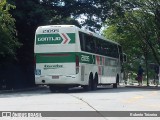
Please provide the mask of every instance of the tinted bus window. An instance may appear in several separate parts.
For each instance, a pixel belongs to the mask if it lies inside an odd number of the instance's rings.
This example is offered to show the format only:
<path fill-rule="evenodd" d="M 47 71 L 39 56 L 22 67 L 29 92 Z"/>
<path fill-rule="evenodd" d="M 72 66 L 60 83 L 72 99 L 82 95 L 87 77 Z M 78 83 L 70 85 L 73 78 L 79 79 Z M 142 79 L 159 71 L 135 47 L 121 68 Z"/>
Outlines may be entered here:
<path fill-rule="evenodd" d="M 84 34 L 81 32 L 79 32 L 79 36 L 81 49 L 83 51 L 85 51 L 85 45 L 84 38 Z"/>
<path fill-rule="evenodd" d="M 88 52 L 95 53 L 95 44 L 94 37 L 90 35 L 80 32 L 79 33 L 80 42 L 81 46 L 81 50 L 84 51 Z"/>
<path fill-rule="evenodd" d="M 118 46 L 119 53 L 120 61 L 123 61 L 123 57 L 122 48 L 121 46 Z"/>
<path fill-rule="evenodd" d="M 118 50 L 118 46 L 115 44 L 95 37 L 85 33 L 79 32 L 80 43 L 81 45 L 81 50 L 84 51 L 92 53 L 94 53 L 106 56 L 117 58 L 119 57 L 119 52 L 122 51 L 120 48 Z"/>

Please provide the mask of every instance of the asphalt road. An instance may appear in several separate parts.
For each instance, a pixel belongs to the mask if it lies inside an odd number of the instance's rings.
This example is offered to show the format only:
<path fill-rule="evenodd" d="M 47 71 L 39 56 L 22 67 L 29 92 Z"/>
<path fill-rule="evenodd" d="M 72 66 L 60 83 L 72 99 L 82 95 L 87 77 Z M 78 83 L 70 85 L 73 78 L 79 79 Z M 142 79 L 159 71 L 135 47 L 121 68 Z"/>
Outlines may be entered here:
<path fill-rule="evenodd" d="M 79 88 L 72 89 L 67 92 L 61 93 L 51 93 L 48 88 L 38 89 L 38 90 L 18 92 L 6 93 L 1 93 L 0 96 L 0 111 L 63 111 L 63 112 L 62 112 L 57 113 L 62 115 L 61 117 L 57 117 L 35 118 L 29 118 L 31 119 L 44 120 L 42 119 L 49 120 L 70 120 L 75 119 L 73 116 L 75 115 L 76 118 L 77 119 L 88 120 L 121 120 L 119 119 L 128 120 L 133 120 L 137 119 L 142 120 L 156 120 L 160 119 L 160 118 L 156 117 L 118 117 L 115 115 L 120 114 L 120 111 L 160 111 L 160 91 L 157 89 L 147 89 L 128 87 L 120 86 L 116 89 L 114 89 L 110 86 L 102 86 L 104 87 L 99 87 L 99 89 L 95 91 L 92 91 L 86 92 Z M 82 111 L 83 114 L 84 112 L 84 118 L 82 115 L 81 117 L 81 112 L 77 113 L 79 114 L 79 117 L 76 112 L 71 113 L 70 117 L 66 117 L 66 112 L 64 112 L 65 111 Z M 90 114 L 88 111 L 95 111 L 90 113 L 92 114 L 96 114 L 100 116 L 101 117 L 86 117 L 85 118 L 85 113 Z M 112 113 L 114 114 L 109 117 L 108 118 L 106 114 L 111 111 L 117 111 L 119 112 L 114 112 Z M 28 118 L 23 118 L 18 117 L 14 118 L 10 118 L 12 119 L 21 120 L 25 119 L 28 120 Z M 0 117 L 0 119 L 4 120 L 9 118 Z M 98 111 L 107 111 L 103 113 L 102 113 Z"/>

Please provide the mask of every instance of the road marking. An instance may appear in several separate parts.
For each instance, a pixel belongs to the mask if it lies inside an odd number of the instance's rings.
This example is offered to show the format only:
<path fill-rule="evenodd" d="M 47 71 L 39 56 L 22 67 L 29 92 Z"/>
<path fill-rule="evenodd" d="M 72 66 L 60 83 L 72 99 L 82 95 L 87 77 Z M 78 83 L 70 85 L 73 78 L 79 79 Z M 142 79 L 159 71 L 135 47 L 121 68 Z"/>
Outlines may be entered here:
<path fill-rule="evenodd" d="M 138 95 L 130 97 L 122 101 L 122 102 L 126 104 L 126 103 L 130 105 L 135 105 L 142 108 L 154 110 L 159 110 L 160 108 L 160 104 L 158 103 L 156 103 L 153 101 L 159 98 L 158 95 L 159 97 L 159 91 L 150 91 L 142 95 Z"/>
<path fill-rule="evenodd" d="M 158 93 L 158 91 L 152 91 L 150 95 L 149 93 L 149 96 L 156 96 Z"/>
<path fill-rule="evenodd" d="M 148 107 L 153 109 L 156 110 L 156 109 L 159 110 L 160 109 L 160 105 L 159 104 L 151 103 L 146 104 L 142 103 L 144 104 L 139 104 L 144 107 L 145 107 L 149 108 Z"/>
<path fill-rule="evenodd" d="M 125 100 L 124 102 L 127 103 L 138 103 L 136 102 L 145 98 L 144 96 L 134 96 L 130 98 Z"/>

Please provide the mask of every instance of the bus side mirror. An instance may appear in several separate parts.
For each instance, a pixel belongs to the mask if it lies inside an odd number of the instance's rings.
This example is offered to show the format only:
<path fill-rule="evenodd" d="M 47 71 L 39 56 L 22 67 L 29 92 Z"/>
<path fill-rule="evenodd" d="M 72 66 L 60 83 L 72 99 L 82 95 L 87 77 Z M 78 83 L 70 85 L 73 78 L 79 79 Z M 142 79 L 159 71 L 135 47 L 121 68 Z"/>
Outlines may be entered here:
<path fill-rule="evenodd" d="M 127 62 L 127 56 L 124 52 L 123 55 L 123 62 Z"/>

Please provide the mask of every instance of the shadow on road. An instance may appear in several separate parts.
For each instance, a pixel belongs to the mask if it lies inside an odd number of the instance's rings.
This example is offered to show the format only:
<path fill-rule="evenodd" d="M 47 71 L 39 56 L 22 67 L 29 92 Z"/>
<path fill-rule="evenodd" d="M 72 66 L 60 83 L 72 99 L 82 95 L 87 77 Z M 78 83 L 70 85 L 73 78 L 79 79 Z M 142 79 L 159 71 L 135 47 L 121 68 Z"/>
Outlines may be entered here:
<path fill-rule="evenodd" d="M 160 87 L 157 88 L 155 87 L 139 86 L 141 87 L 137 86 L 120 86 L 117 88 L 112 88 L 112 86 L 99 86 L 97 90 L 93 91 L 87 91 L 87 92 L 80 88 L 78 89 L 75 88 L 68 91 L 68 93 L 83 93 L 81 92 L 86 93 L 113 93 L 126 92 L 130 92 L 145 91 L 151 91 L 160 90 Z"/>
<path fill-rule="evenodd" d="M 160 87 L 154 88 L 156 87 L 152 87 L 142 86 L 141 87 L 135 86 L 119 86 L 118 88 L 114 88 L 111 86 L 98 86 L 98 89 L 94 91 L 85 91 L 80 87 L 72 88 L 66 91 L 60 92 L 51 93 L 48 87 L 44 87 L 41 89 L 36 89 L 28 91 L 23 91 L 13 92 L 15 91 L 5 93 L 5 92 L 0 93 L 0 98 L 18 97 L 37 96 L 43 95 L 54 94 L 52 95 L 59 94 L 67 94 L 78 93 L 85 94 L 100 93 L 98 94 L 103 93 L 114 93 L 129 92 L 146 91 L 155 91 L 160 90 Z"/>

